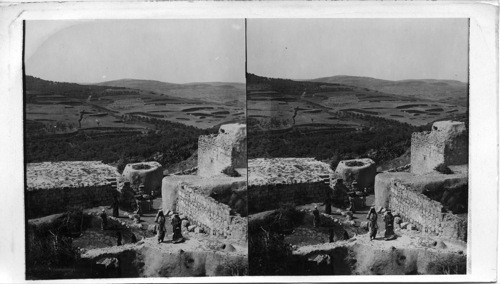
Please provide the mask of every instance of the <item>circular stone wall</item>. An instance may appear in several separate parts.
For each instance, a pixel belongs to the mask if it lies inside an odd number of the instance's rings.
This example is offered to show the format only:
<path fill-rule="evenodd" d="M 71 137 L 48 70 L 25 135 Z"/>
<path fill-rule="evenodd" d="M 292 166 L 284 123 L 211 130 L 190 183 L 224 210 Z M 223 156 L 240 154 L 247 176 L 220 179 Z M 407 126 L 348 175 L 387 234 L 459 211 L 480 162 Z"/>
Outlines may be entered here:
<path fill-rule="evenodd" d="M 143 162 L 139 163 L 127 164 L 123 172 L 123 176 L 125 181 L 130 181 L 131 186 L 136 185 L 142 183 L 144 186 L 144 191 L 149 194 L 153 190 L 157 196 L 161 191 L 161 186 L 163 175 L 163 170 L 161 164 L 157 162 Z"/>
<path fill-rule="evenodd" d="M 362 188 L 369 187 L 367 188 L 373 187 L 376 173 L 376 165 L 374 161 L 370 159 L 366 158 L 364 159 L 360 159 L 346 160 L 340 161 L 336 169 L 335 173 L 338 178 L 341 178 L 350 183 L 352 180 L 356 180 L 358 184 L 358 187 Z"/>

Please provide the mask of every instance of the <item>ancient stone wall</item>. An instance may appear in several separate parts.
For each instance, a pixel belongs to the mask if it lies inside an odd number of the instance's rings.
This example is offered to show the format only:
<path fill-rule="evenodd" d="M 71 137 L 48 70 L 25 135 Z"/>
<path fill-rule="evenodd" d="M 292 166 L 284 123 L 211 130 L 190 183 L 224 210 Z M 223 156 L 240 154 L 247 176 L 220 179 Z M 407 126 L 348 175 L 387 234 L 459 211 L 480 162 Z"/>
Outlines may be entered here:
<path fill-rule="evenodd" d="M 328 185 L 323 181 L 318 182 L 285 184 L 272 184 L 250 185 L 248 188 L 248 209 L 250 214 L 252 214 L 268 210 L 277 209 L 282 203 L 293 203 L 297 205 L 305 204 L 315 202 L 324 202 L 328 192 L 331 190 Z"/>
<path fill-rule="evenodd" d="M 227 125 L 222 125 L 217 135 L 212 135 L 200 136 L 198 142 L 198 175 L 208 177 L 220 174 L 225 169 L 229 167 L 236 168 L 247 168 L 247 157 L 246 126 L 242 124 L 229 124 Z"/>
<path fill-rule="evenodd" d="M 137 163 L 127 164 L 122 174 L 126 182 L 127 180 L 133 186 L 137 186 L 140 184 L 144 185 L 144 189 L 148 194 L 153 190 L 156 196 L 161 192 L 161 188 L 163 175 L 163 170 L 161 164 L 152 160 L 151 162 L 143 162 Z"/>
<path fill-rule="evenodd" d="M 368 158 L 360 159 L 344 160 L 340 161 L 336 168 L 335 173 L 336 177 L 341 178 L 348 183 L 353 182 L 351 181 L 356 180 L 359 188 L 370 188 L 374 186 L 375 175 L 377 174 L 376 165 L 374 161 Z"/>
<path fill-rule="evenodd" d="M 213 235 L 222 236 L 226 237 L 240 243 L 245 243 L 247 240 L 247 224 L 246 218 L 242 218 L 237 214 L 232 214 L 231 208 L 227 205 L 219 202 L 212 198 L 198 193 L 193 189 L 186 185 L 183 185 L 177 194 L 177 211 L 184 215 L 186 215 L 191 222 L 203 228 L 205 232 L 207 232 Z"/>
<path fill-rule="evenodd" d="M 417 174 L 423 174 L 433 172 L 435 167 L 442 163 L 447 166 L 452 165 L 468 164 L 468 134 L 464 123 L 451 121 L 441 121 L 433 124 L 432 131 L 428 132 L 418 132 L 412 134 L 411 149 L 411 172 Z"/>
<path fill-rule="evenodd" d="M 399 213 L 403 220 L 415 224 L 422 232 L 435 234 L 446 238 L 466 241 L 467 235 L 467 221 L 466 217 L 457 216 L 450 213 L 443 213 L 443 206 L 439 202 L 432 200 L 426 196 L 417 192 L 412 191 L 408 186 L 396 180 L 390 187 L 389 208 L 393 210 L 395 213 Z"/>
<path fill-rule="evenodd" d="M 209 135 L 205 136 L 200 136 L 198 142 L 198 175 L 203 176 L 207 176 L 217 175 L 221 173 L 224 169 L 232 165 L 232 160 L 233 146 L 231 141 L 221 139 L 217 139 L 217 135 Z"/>
<path fill-rule="evenodd" d="M 34 218 L 57 213 L 61 213 L 75 207 L 90 208 L 100 206 L 110 206 L 113 201 L 113 195 L 119 193 L 110 185 L 100 185 L 102 186 L 79 187 L 74 187 L 56 188 L 35 190 L 25 191 L 26 205 L 26 212 L 27 218 Z"/>

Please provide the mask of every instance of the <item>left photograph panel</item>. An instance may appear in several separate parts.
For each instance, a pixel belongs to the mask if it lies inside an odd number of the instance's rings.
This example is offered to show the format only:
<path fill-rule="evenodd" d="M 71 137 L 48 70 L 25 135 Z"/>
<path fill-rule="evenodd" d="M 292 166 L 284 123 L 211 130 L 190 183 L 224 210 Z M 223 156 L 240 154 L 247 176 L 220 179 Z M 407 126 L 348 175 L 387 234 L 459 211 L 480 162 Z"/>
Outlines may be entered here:
<path fill-rule="evenodd" d="M 247 163 L 245 57 L 245 19 L 172 19 L 168 20 L 136 20 L 24 21 L 24 127 L 26 259 L 26 279 L 71 279 L 94 278 L 227 276 L 248 275 L 247 196 Z"/>

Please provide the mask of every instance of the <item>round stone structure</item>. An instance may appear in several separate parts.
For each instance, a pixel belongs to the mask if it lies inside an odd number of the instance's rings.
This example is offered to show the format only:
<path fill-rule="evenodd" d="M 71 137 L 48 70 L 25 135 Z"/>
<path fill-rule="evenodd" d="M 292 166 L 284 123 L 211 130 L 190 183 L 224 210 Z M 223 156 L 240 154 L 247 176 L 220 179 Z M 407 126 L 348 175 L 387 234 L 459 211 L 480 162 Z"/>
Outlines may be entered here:
<path fill-rule="evenodd" d="M 373 187 L 376 173 L 376 165 L 374 161 L 368 158 L 359 159 L 345 160 L 340 161 L 335 171 L 336 178 L 341 178 L 348 182 L 356 180 L 359 188 L 369 188 Z"/>
<path fill-rule="evenodd" d="M 161 191 L 161 188 L 163 176 L 163 172 L 162 165 L 157 162 L 153 161 L 151 162 L 143 162 L 137 163 L 127 164 L 122 174 L 124 180 L 130 182 L 131 186 L 142 184 L 144 185 L 144 191 L 148 193 L 154 191 L 155 195 L 159 195 Z"/>

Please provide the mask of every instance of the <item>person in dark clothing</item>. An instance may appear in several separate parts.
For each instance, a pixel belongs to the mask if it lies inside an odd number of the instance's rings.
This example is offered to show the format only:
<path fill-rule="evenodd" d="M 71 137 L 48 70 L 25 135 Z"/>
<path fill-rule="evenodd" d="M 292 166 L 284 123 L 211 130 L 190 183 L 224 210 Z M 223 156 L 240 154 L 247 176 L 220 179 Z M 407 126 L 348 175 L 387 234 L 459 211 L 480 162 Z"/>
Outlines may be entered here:
<path fill-rule="evenodd" d="M 329 193 L 328 193 L 324 203 L 323 204 L 325 207 L 325 214 L 326 214 L 330 215 L 332 211 L 331 212 L 332 199 Z"/>
<path fill-rule="evenodd" d="M 334 242 L 334 231 L 333 227 L 329 227 L 329 241 L 330 243 Z"/>
<path fill-rule="evenodd" d="M 102 209 L 102 211 L 100 215 L 101 221 L 101 228 L 102 230 L 106 230 L 107 228 L 107 215 L 105 209 Z"/>
<path fill-rule="evenodd" d="M 343 180 L 344 179 L 337 179 L 337 181 L 333 189 L 333 202 L 340 207 L 344 207 L 345 205 L 345 200 L 347 191 L 347 187 L 344 185 Z"/>
<path fill-rule="evenodd" d="M 314 217 L 313 219 L 313 223 L 314 227 L 319 227 L 320 221 L 320 216 L 319 211 L 316 205 L 314 209 L 312 212 Z"/>
<path fill-rule="evenodd" d="M 387 212 L 385 216 L 384 215 L 385 229 L 385 233 L 384 235 L 386 239 L 391 237 L 394 236 L 394 218 L 392 214 L 391 210 L 387 210 Z"/>
<path fill-rule="evenodd" d="M 131 233 L 131 243 L 136 243 L 137 241 L 137 239 L 134 233 Z"/>
<path fill-rule="evenodd" d="M 377 222 L 378 216 L 374 207 L 371 207 L 369 212 L 367 216 L 369 223 L 368 225 L 369 231 L 370 240 L 372 240 L 376 238 L 376 236 L 378 228 Z"/>
<path fill-rule="evenodd" d="M 171 222 L 173 229 L 173 241 L 179 241 L 183 238 L 182 233 L 181 226 L 182 222 L 178 215 L 179 214 L 175 214 Z"/>
<path fill-rule="evenodd" d="M 122 235 L 120 231 L 117 231 L 116 235 L 117 239 L 117 246 L 121 246 L 122 244 Z"/>
<path fill-rule="evenodd" d="M 164 215 L 162 210 L 160 210 L 155 221 L 158 223 L 157 228 L 157 233 L 158 243 L 162 243 L 164 240 L 166 229 L 165 222 L 166 224 L 166 219 Z"/>
<path fill-rule="evenodd" d="M 113 214 L 112 212 L 113 217 L 118 218 L 119 216 L 119 202 L 117 196 L 114 196 L 113 198 L 113 202 L 111 207 L 113 210 Z"/>

